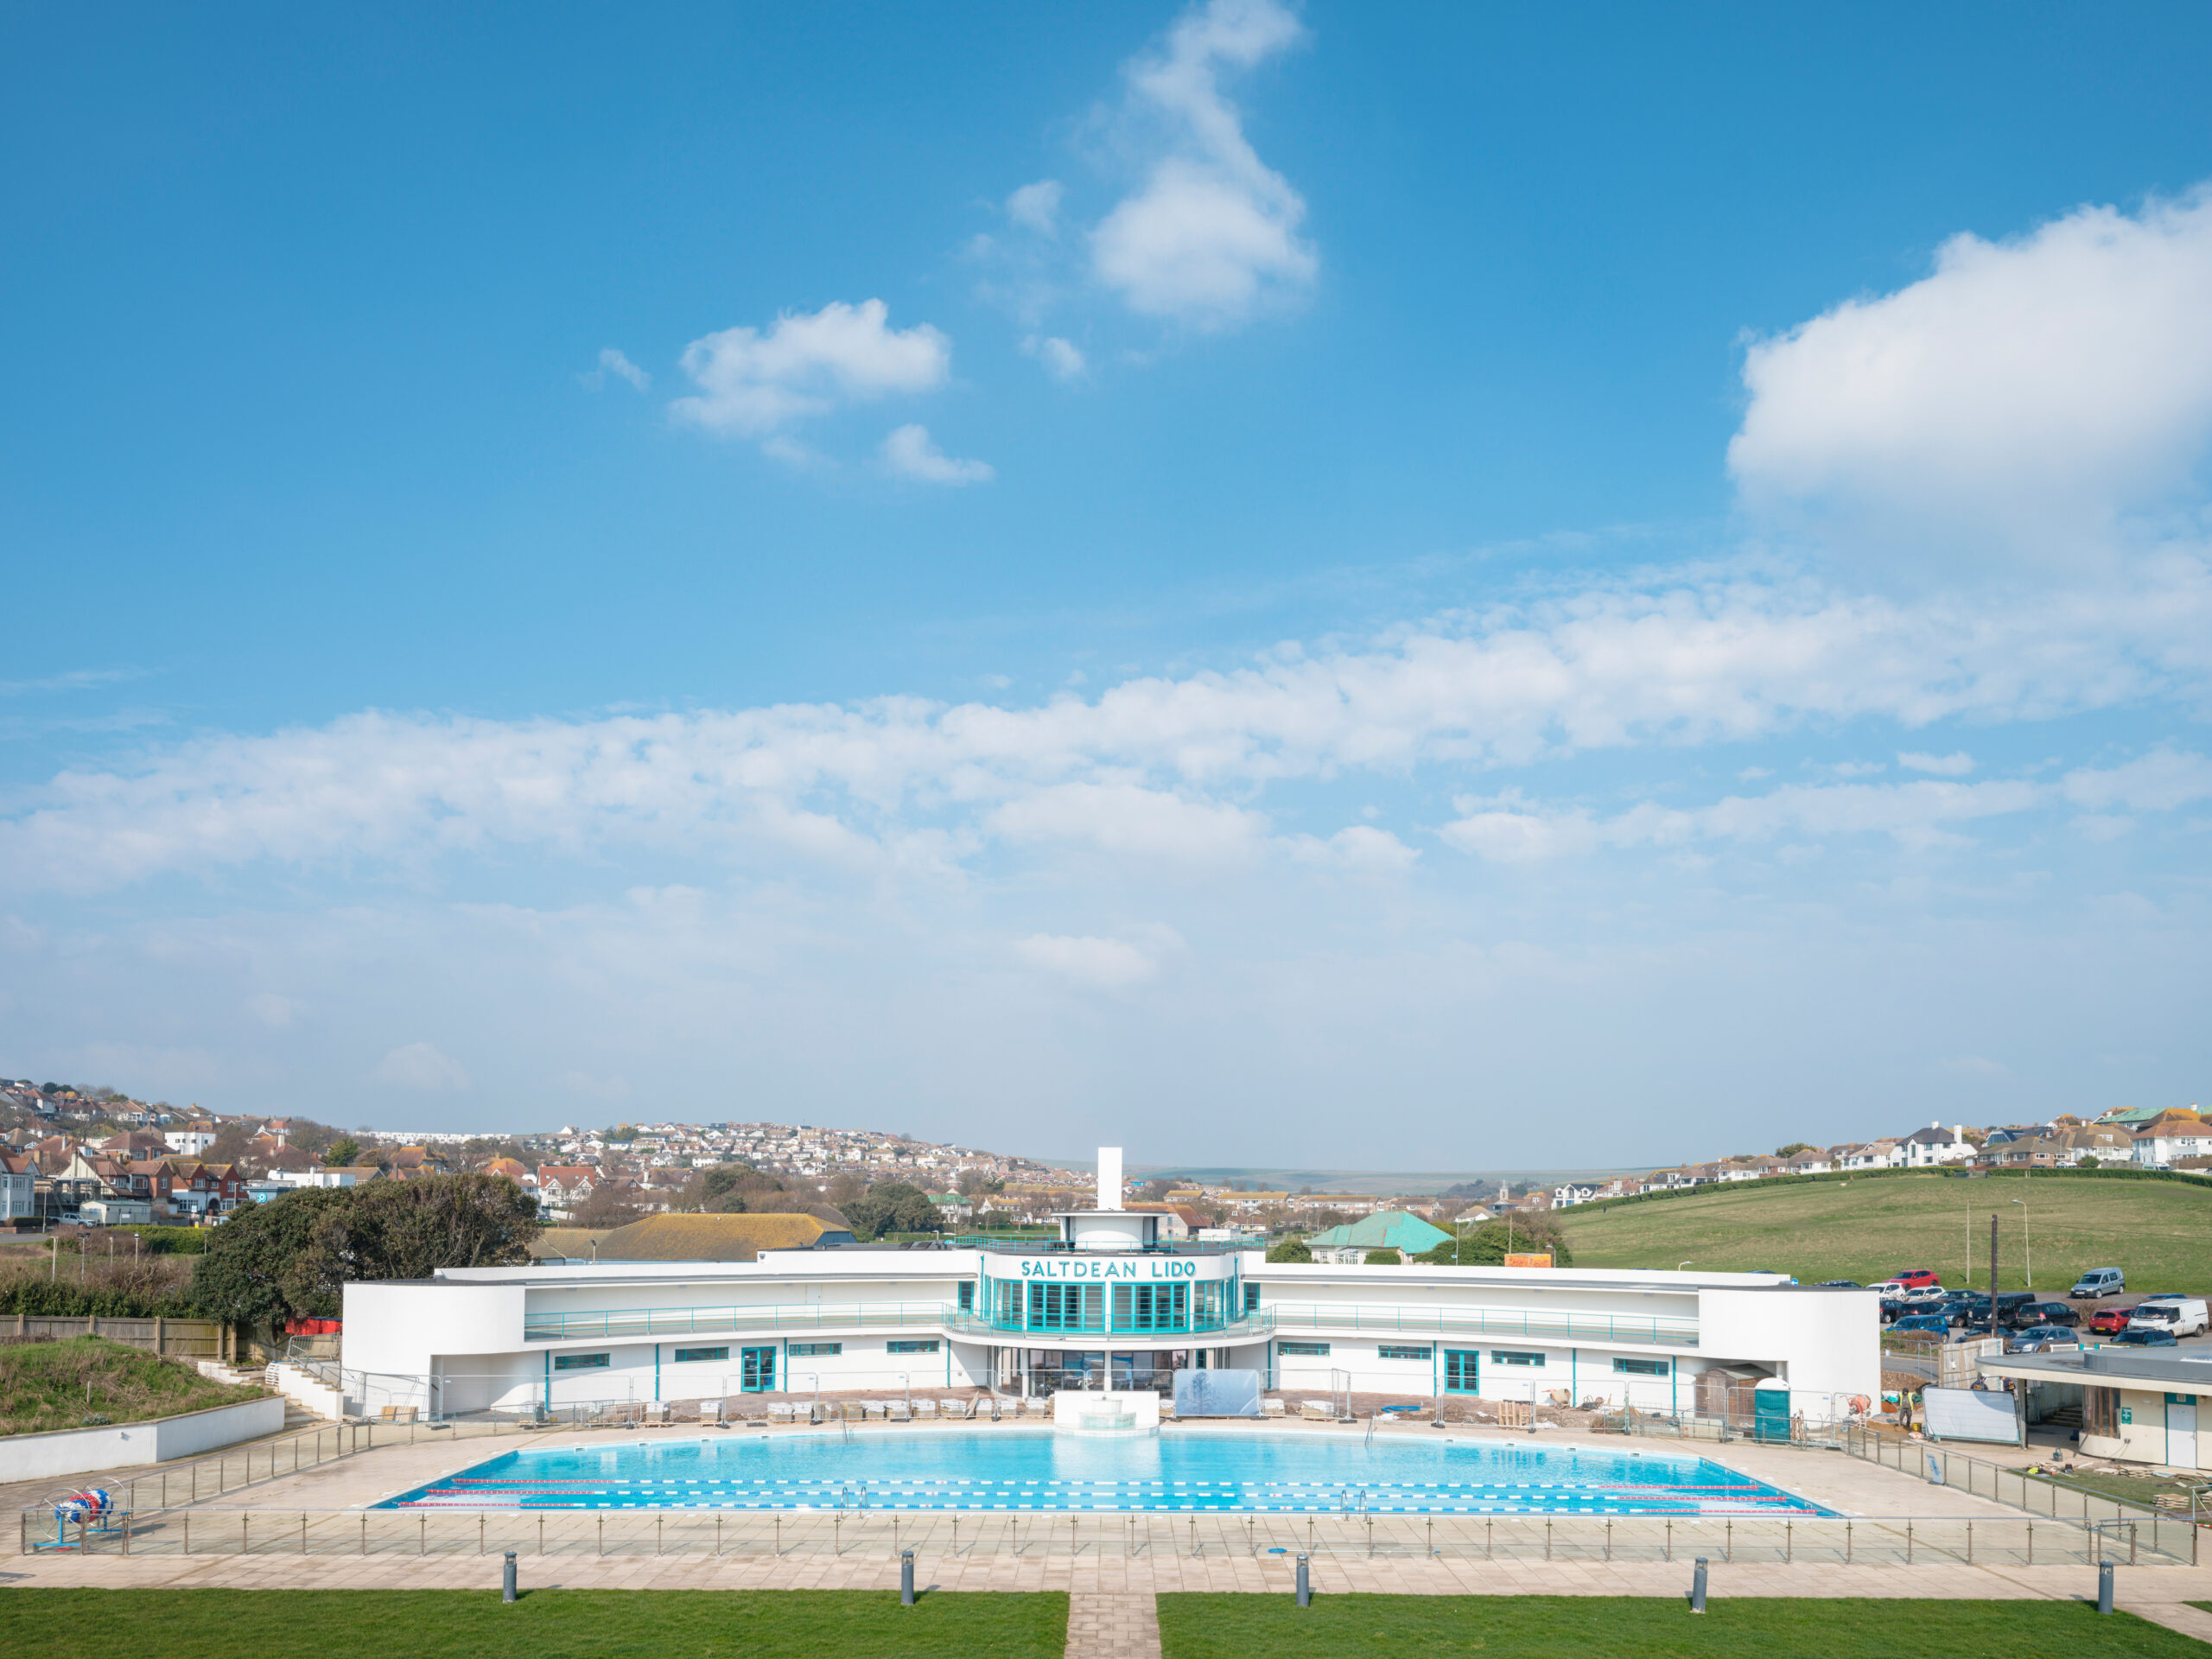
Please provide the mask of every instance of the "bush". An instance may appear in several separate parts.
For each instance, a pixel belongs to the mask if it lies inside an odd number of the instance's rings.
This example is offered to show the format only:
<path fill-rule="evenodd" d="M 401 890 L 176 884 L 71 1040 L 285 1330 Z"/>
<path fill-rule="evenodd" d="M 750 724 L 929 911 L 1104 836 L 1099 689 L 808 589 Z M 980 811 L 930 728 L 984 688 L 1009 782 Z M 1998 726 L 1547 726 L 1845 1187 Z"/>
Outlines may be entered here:
<path fill-rule="evenodd" d="M 1556 1223 L 1547 1217 L 1533 1216 L 1506 1222 L 1487 1222 L 1462 1236 L 1448 1240 L 1416 1256 L 1416 1261 L 1431 1265 L 1502 1265 L 1507 1254 L 1551 1252 L 1554 1267 L 1572 1267 L 1572 1254 Z"/>
<path fill-rule="evenodd" d="M 1368 1251 L 1363 1259 L 1363 1265 L 1402 1265 L 1403 1258 L 1399 1249 L 1392 1247 L 1382 1247 Z"/>
<path fill-rule="evenodd" d="M 1294 1236 L 1281 1240 L 1268 1249 L 1265 1259 L 1271 1263 L 1311 1263 L 1313 1260 L 1310 1248 L 1304 1238 Z"/>

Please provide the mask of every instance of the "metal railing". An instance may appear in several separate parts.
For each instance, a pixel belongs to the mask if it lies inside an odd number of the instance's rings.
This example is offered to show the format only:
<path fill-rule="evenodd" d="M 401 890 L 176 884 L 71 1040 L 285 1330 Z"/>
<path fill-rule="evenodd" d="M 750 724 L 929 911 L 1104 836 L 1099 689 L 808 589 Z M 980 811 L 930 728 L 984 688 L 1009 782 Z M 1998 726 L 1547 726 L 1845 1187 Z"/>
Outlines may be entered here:
<path fill-rule="evenodd" d="M 1688 1347 L 1698 1346 L 1698 1321 L 1693 1318 L 1637 1317 L 1597 1314 L 1518 1313 L 1496 1310 L 1450 1310 L 1275 1302 L 1264 1311 L 1272 1313 L 1279 1331 L 1401 1332 L 1446 1336 L 1457 1334 Z"/>
<path fill-rule="evenodd" d="M 1265 1243 L 1261 1239 L 1164 1241 L 1153 1245 L 1117 1245 L 1111 1248 L 1082 1247 L 1065 1242 L 1057 1236 L 1035 1238 L 983 1234 L 959 1236 L 950 1242 L 953 1248 L 974 1249 L 998 1254 L 1042 1255 L 1066 1255 L 1109 1260 L 1124 1256 L 1212 1255 L 1262 1249 Z"/>
<path fill-rule="evenodd" d="M 1116 1326 L 1103 1313 L 1100 1325 L 1028 1325 L 1016 1319 L 1001 1323 L 981 1313 L 951 1312 L 944 1321 L 948 1331 L 996 1336 L 1033 1336 L 1053 1338 L 1096 1338 L 1130 1348 L 1190 1347 L 1189 1338 L 1204 1337 L 1234 1342 L 1262 1340 L 1272 1332 L 1275 1321 L 1274 1309 L 1263 1308 L 1212 1321 L 1192 1318 L 1185 1325 Z"/>
<path fill-rule="evenodd" d="M 25 1554 L 63 1546 L 73 1554 L 157 1556 L 455 1557 L 518 1554 L 559 1559 L 869 1557 L 889 1560 L 911 1548 L 925 1561 L 994 1558 L 1224 1557 L 1284 1561 L 1294 1551 L 1319 1557 L 1656 1562 L 1702 1555 L 1733 1564 L 2051 1566 L 2112 1560 L 2140 1566 L 2182 1564 L 2142 1526 L 2036 1516 L 1907 1517 L 1622 1516 L 1379 1513 L 1352 1501 L 1294 1511 L 903 1511 L 876 1505 L 857 1484 L 836 1495 L 829 1512 L 677 1510 L 353 1510 L 196 1507 L 132 1510 L 107 1532 L 60 1531 L 51 1516 L 22 1516 L 16 1548 Z"/>
<path fill-rule="evenodd" d="M 620 1309 L 561 1313 L 525 1313 L 524 1334 L 527 1342 L 702 1334 L 754 1330 L 782 1332 L 943 1325 L 957 1311 L 943 1301 L 902 1301 L 877 1303 L 731 1306 L 664 1309 Z"/>

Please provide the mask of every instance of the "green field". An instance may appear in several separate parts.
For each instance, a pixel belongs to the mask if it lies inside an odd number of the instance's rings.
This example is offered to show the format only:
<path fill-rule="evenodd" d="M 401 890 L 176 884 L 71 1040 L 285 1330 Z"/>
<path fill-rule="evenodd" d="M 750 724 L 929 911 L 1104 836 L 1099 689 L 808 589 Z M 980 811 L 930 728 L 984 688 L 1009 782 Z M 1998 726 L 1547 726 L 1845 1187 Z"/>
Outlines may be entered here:
<path fill-rule="evenodd" d="M 1703 1616 L 1690 1614 L 1686 1600 L 1582 1597 L 1319 1596 L 1302 1611 L 1287 1596 L 1187 1593 L 1158 1597 L 1163 1659 L 1395 1659 L 1482 1654 L 1484 1659 L 1738 1659 L 1749 1653 L 1780 1659 L 1950 1659 L 2001 1653 L 2008 1659 L 2154 1659 L 2206 1655 L 2205 1645 L 2123 1612 L 2101 1618 L 2091 1605 L 2067 1602 L 1757 1599 L 1714 1599 Z M 2083 1588 L 2094 1592 L 2093 1578 L 2084 1570 Z"/>
<path fill-rule="evenodd" d="M 12 1588 L 0 1594 L 0 1650 L 21 1654 L 67 1651 L 158 1654 L 168 1659 L 324 1659 L 334 1642 L 356 1659 L 1063 1659 L 1069 1601 L 1065 1592 L 924 1594 L 913 1607 L 901 1607 L 896 1592 L 526 1590 L 510 1605 L 495 1591 L 390 1591 L 78 1590 Z M 499 1562 L 486 1560 L 486 1579 L 496 1585 Z"/>
<path fill-rule="evenodd" d="M 1869 1283 L 1913 1266 L 1935 1268 L 1947 1286 L 1988 1288 L 1989 1216 L 1999 1215 L 1999 1288 L 2063 1292 L 2088 1267 L 2123 1268 L 2132 1291 L 2202 1291 L 2212 1285 L 2212 1185 L 2078 1176 L 1974 1179 L 1915 1174 L 1789 1185 L 1745 1182 L 1653 1200 L 1569 1209 L 1557 1214 L 1578 1267 L 1673 1268 L 1685 1260 L 1700 1270 L 1778 1269 L 1808 1283 L 1839 1278 Z M 2028 1249 L 2032 1249 L 2034 1283 L 2025 1277 Z"/>

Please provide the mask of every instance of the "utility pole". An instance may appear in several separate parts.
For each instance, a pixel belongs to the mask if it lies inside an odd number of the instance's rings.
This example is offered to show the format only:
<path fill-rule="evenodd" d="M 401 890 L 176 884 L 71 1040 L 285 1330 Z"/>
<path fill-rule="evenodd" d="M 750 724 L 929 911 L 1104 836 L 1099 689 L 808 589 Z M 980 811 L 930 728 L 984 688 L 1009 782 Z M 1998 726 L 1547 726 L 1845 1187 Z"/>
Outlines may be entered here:
<path fill-rule="evenodd" d="M 1995 1314 L 1994 1300 L 1998 1289 L 1999 1236 L 1999 1214 L 1993 1211 L 1990 1217 L 1990 1268 L 1992 1306 L 1992 1321 L 1993 1329 Z"/>

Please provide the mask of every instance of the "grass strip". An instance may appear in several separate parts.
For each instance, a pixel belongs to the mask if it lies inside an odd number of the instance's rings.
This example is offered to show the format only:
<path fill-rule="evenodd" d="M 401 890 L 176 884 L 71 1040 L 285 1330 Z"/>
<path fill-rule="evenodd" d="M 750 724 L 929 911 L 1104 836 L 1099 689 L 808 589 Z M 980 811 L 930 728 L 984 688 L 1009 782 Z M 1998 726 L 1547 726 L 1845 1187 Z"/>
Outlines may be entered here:
<path fill-rule="evenodd" d="M 2056 1601 L 1728 1598 L 1713 1599 L 1703 1616 L 1691 1614 L 1685 1598 L 1317 1595 L 1310 1609 L 1299 1610 L 1289 1595 L 1175 1593 L 1157 1597 L 1163 1659 L 1399 1659 L 1480 1654 L 1485 1658 L 1668 1659 L 1743 1659 L 1743 1656 L 1815 1656 L 1820 1659 L 1956 1659 L 1964 1655 L 2002 1654 L 2005 1659 L 2203 1658 L 2205 1645 L 2128 1613 L 2100 1617 L 2091 1604 Z"/>
<path fill-rule="evenodd" d="M 1058 1659 L 1064 1655 L 1069 1607 L 1065 1593 L 924 1593 L 912 1608 L 901 1606 L 896 1591 L 658 1591 L 529 1589 L 511 1606 L 490 1591 L 359 1591 L 118 1590 L 15 1588 L 0 1594 L 0 1651 L 22 1654 L 51 1651 L 157 1653 L 168 1659 L 325 1659 L 338 1646 L 352 1659 Z M 499 1562 L 490 1559 L 485 1573 L 496 1582 Z"/>
<path fill-rule="evenodd" d="M 55 1341 L 10 1342 L 0 1345 L 0 1435 L 147 1421 L 263 1397 L 264 1388 L 220 1383 L 203 1376 L 192 1365 L 101 1338 L 83 1337 Z"/>

